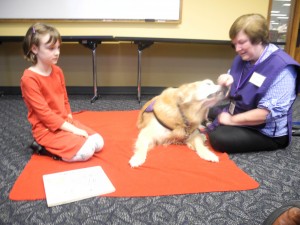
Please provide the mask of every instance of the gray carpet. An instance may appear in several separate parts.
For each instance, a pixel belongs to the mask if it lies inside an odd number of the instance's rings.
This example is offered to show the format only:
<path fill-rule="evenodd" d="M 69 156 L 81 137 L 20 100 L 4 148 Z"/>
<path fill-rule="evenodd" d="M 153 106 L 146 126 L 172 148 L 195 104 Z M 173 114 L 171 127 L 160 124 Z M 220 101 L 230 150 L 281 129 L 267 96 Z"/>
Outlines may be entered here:
<path fill-rule="evenodd" d="M 243 170 L 260 183 L 260 188 L 249 191 L 211 193 L 157 197 L 129 198 L 96 197 L 64 205 L 48 208 L 45 200 L 37 201 L 10 201 L 8 196 L 12 186 L 30 158 L 31 153 L 26 147 L 32 140 L 29 125 L 26 118 L 26 109 L 21 96 L 4 96 L 0 98 L 0 185 L 0 224 L 59 224 L 63 225 L 72 224 L 84 225 L 95 224 L 132 224 L 136 225 L 157 224 L 193 224 L 221 225 L 225 224 L 236 225 L 260 225 L 272 211 L 291 200 L 300 200 L 300 137 L 293 137 L 292 143 L 288 148 L 271 152 L 266 152 L 242 154 L 233 154 L 229 157 Z M 128 110 L 141 108 L 134 95 L 123 96 L 117 95 L 105 95 L 93 104 L 90 103 L 90 96 L 70 96 L 72 111 L 89 110 Z M 297 99 L 294 108 L 294 120 L 300 121 L 300 100 Z M 142 105 L 150 96 L 142 96 Z"/>

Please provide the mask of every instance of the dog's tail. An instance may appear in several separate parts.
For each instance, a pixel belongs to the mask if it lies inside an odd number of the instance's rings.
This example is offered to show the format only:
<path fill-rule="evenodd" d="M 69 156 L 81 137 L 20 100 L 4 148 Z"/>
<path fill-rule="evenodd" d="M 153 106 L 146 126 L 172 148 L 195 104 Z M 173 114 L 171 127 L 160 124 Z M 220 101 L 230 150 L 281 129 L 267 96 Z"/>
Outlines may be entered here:
<path fill-rule="evenodd" d="M 153 98 L 144 104 L 144 105 L 139 112 L 138 118 L 137 121 L 137 127 L 140 129 L 144 127 L 145 125 L 144 123 L 147 121 L 144 121 L 144 113 L 153 113 L 153 110 L 156 98 L 157 98 L 157 96 Z"/>

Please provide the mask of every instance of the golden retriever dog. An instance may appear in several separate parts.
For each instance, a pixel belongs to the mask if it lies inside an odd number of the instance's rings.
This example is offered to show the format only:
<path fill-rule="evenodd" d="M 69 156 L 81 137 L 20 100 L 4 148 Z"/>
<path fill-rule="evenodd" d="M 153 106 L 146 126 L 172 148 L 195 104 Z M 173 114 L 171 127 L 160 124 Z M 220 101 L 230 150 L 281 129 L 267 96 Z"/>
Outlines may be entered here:
<path fill-rule="evenodd" d="M 146 161 L 147 153 L 150 149 L 157 145 L 180 144 L 185 144 L 191 149 L 196 151 L 196 152 L 202 159 L 213 162 L 218 162 L 219 160 L 218 156 L 208 149 L 205 145 L 206 136 L 198 131 L 202 122 L 206 121 L 209 108 L 213 106 L 220 101 L 224 99 L 227 93 L 228 89 L 219 85 L 214 84 L 212 81 L 207 79 L 208 80 L 199 81 L 192 83 L 184 84 L 177 88 L 167 88 L 159 95 L 153 98 L 144 105 L 140 111 L 138 117 L 137 126 L 140 130 L 134 147 L 134 154 L 129 161 L 130 167 L 139 167 Z"/>

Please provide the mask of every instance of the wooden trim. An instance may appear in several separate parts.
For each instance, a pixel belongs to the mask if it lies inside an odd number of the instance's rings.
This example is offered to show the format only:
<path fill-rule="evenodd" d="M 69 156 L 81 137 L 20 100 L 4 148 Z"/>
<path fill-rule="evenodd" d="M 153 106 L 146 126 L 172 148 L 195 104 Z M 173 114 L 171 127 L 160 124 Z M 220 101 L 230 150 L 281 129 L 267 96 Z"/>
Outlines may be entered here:
<path fill-rule="evenodd" d="M 285 49 L 288 54 L 295 58 L 296 46 L 297 41 L 298 33 L 300 18 L 300 0 L 292 0 L 290 9 L 291 9 L 290 15 L 290 19 L 289 21 L 287 37 L 286 41 L 286 45 Z"/>
<path fill-rule="evenodd" d="M 271 14 L 273 4 L 273 0 L 269 0 L 268 12 L 267 17 L 267 21 L 270 26 Z"/>

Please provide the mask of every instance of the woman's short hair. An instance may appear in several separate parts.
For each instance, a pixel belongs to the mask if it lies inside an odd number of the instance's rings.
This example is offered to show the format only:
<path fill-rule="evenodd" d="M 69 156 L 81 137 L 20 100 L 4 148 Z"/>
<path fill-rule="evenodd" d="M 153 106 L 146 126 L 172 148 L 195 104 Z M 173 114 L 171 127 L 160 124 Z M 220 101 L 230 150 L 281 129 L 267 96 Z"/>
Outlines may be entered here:
<path fill-rule="evenodd" d="M 49 25 L 41 23 L 34 23 L 28 30 L 24 38 L 23 43 L 23 50 L 24 58 L 29 61 L 35 64 L 37 63 L 37 59 L 35 55 L 31 50 L 33 45 L 39 47 L 40 43 L 40 37 L 44 35 L 49 34 L 49 39 L 46 44 L 50 43 L 54 45 L 57 41 L 62 42 L 60 34 L 57 29 Z"/>
<path fill-rule="evenodd" d="M 267 21 L 262 15 L 258 14 L 248 14 L 238 17 L 232 25 L 229 31 L 229 36 L 232 41 L 237 35 L 240 31 L 243 31 L 249 38 L 252 44 L 257 44 L 261 42 L 264 46 L 265 45 L 269 43 L 269 30 Z"/>

